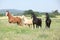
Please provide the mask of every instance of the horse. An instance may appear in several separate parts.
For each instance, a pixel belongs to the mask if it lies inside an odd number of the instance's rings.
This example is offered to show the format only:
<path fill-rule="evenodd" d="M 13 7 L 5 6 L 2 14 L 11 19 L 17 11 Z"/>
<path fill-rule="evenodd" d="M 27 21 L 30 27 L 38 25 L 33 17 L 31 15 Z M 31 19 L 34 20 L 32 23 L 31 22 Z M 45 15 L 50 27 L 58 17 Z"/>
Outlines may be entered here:
<path fill-rule="evenodd" d="M 27 17 L 23 15 L 22 14 L 23 23 L 24 25 L 28 25 L 30 27 L 31 24 L 32 26 L 32 19 L 27 19 Z"/>
<path fill-rule="evenodd" d="M 46 22 L 46 27 L 50 28 L 51 22 L 51 20 L 48 13 L 46 13 L 46 19 L 45 24 Z"/>
<path fill-rule="evenodd" d="M 8 22 L 11 23 L 17 23 L 18 25 L 22 25 L 22 19 L 18 17 L 13 17 L 9 11 L 6 11 L 6 16 L 8 16 Z"/>
<path fill-rule="evenodd" d="M 35 28 L 35 24 L 36 24 L 36 28 L 39 28 L 39 26 L 42 27 L 42 22 L 41 18 L 37 18 L 35 14 L 33 13 L 35 12 L 31 13 L 32 14 L 33 22 L 33 28 Z"/>

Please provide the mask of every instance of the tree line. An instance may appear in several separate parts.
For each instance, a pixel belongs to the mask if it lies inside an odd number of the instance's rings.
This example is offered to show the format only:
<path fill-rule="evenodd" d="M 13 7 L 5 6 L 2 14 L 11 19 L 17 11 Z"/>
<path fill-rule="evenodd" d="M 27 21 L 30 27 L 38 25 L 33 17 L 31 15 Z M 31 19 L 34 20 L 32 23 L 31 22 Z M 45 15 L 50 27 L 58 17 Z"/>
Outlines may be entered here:
<path fill-rule="evenodd" d="M 46 12 L 39 12 L 31 10 L 27 10 L 22 13 L 17 13 L 12 15 L 19 16 L 20 15 L 31 16 L 31 14 L 33 11 L 35 15 L 39 17 L 43 15 L 45 15 Z M 59 14 L 58 10 L 54 10 L 56 11 L 48 12 L 51 18 L 52 17 L 57 17 L 55 16 L 60 15 L 60 12 Z M 0 16 L 5 16 L 5 14 L 4 13 L 0 13 Z"/>
<path fill-rule="evenodd" d="M 39 16 L 46 15 L 44 14 L 48 12 L 37 12 L 32 10 L 26 10 L 28 11 L 24 11 L 23 15 L 30 16 L 31 16 L 31 13 L 34 12 L 36 16 Z M 58 10 L 54 10 L 56 11 L 49 12 L 48 11 L 50 17 L 57 17 L 55 16 L 60 15 L 60 12 L 59 14 Z"/>

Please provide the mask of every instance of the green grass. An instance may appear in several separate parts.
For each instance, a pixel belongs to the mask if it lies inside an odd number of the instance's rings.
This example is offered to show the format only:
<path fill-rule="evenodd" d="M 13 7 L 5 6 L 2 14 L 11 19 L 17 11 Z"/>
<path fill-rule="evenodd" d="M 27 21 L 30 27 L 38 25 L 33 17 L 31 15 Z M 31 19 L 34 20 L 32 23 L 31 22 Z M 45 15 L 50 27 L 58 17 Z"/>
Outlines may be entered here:
<path fill-rule="evenodd" d="M 43 21 L 42 28 L 38 29 L 33 29 L 32 31 L 32 28 L 20 26 L 16 25 L 18 24 L 14 24 L 12 23 L 13 24 L 8 23 L 8 20 L 6 19 L 0 19 L 0 40 L 60 40 L 60 19 L 53 18 L 52 21 L 51 28 L 49 29 L 45 28 L 45 20 L 43 18 Z"/>

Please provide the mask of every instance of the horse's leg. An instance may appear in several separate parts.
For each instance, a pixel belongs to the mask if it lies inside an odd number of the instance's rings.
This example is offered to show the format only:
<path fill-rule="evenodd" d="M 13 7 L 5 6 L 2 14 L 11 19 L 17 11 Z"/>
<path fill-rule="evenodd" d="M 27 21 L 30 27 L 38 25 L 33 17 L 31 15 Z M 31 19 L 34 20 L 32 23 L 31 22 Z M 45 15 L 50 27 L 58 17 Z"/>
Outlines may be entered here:
<path fill-rule="evenodd" d="M 39 29 L 42 28 L 41 23 L 39 26 Z"/>
<path fill-rule="evenodd" d="M 20 24 L 18 23 L 20 22 L 16 21 L 18 25 Z"/>
<path fill-rule="evenodd" d="M 48 28 L 48 23 L 46 19 L 46 23 L 44 24 L 46 24 L 46 28 Z"/>
<path fill-rule="evenodd" d="M 49 22 L 49 29 L 51 24 L 51 19 Z"/>
<path fill-rule="evenodd" d="M 17 22 L 18 25 L 23 25 L 21 23 Z"/>
<path fill-rule="evenodd" d="M 48 22 L 46 25 L 46 28 L 48 28 Z"/>
<path fill-rule="evenodd" d="M 8 22 L 11 23 L 12 23 L 12 20 L 9 19 Z"/>
<path fill-rule="evenodd" d="M 28 25 L 30 29 L 30 24 L 28 24 Z"/>
<path fill-rule="evenodd" d="M 39 28 L 39 25 L 36 24 L 36 28 Z"/>
<path fill-rule="evenodd" d="M 50 22 L 48 25 L 48 28 L 50 28 Z"/>
<path fill-rule="evenodd" d="M 9 23 L 11 23 L 10 21 Z"/>
<path fill-rule="evenodd" d="M 23 24 L 21 21 L 20 23 L 21 27 Z"/>
<path fill-rule="evenodd" d="M 42 19 L 40 22 L 40 27 L 42 27 Z"/>
<path fill-rule="evenodd" d="M 42 23 L 41 22 L 39 26 L 42 27 Z"/>
<path fill-rule="evenodd" d="M 47 23 L 46 26 L 46 28 L 50 28 L 50 23 Z"/>
<path fill-rule="evenodd" d="M 33 24 L 33 28 L 35 28 L 35 24 Z"/>

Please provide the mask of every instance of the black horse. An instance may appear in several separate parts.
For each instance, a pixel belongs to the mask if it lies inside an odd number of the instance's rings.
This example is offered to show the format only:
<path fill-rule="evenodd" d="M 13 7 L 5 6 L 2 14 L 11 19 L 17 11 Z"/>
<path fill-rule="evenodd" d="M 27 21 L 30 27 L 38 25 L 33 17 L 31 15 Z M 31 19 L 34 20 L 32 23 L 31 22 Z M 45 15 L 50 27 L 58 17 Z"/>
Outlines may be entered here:
<path fill-rule="evenodd" d="M 48 13 L 46 13 L 46 19 L 45 24 L 46 22 L 46 27 L 50 28 L 51 22 L 51 20 Z"/>
<path fill-rule="evenodd" d="M 41 19 L 36 17 L 34 13 L 32 13 L 33 22 L 32 20 L 33 24 L 33 28 L 35 28 L 35 24 L 36 24 L 36 28 L 39 28 L 40 25 L 41 28 L 42 24 L 42 20 Z"/>

